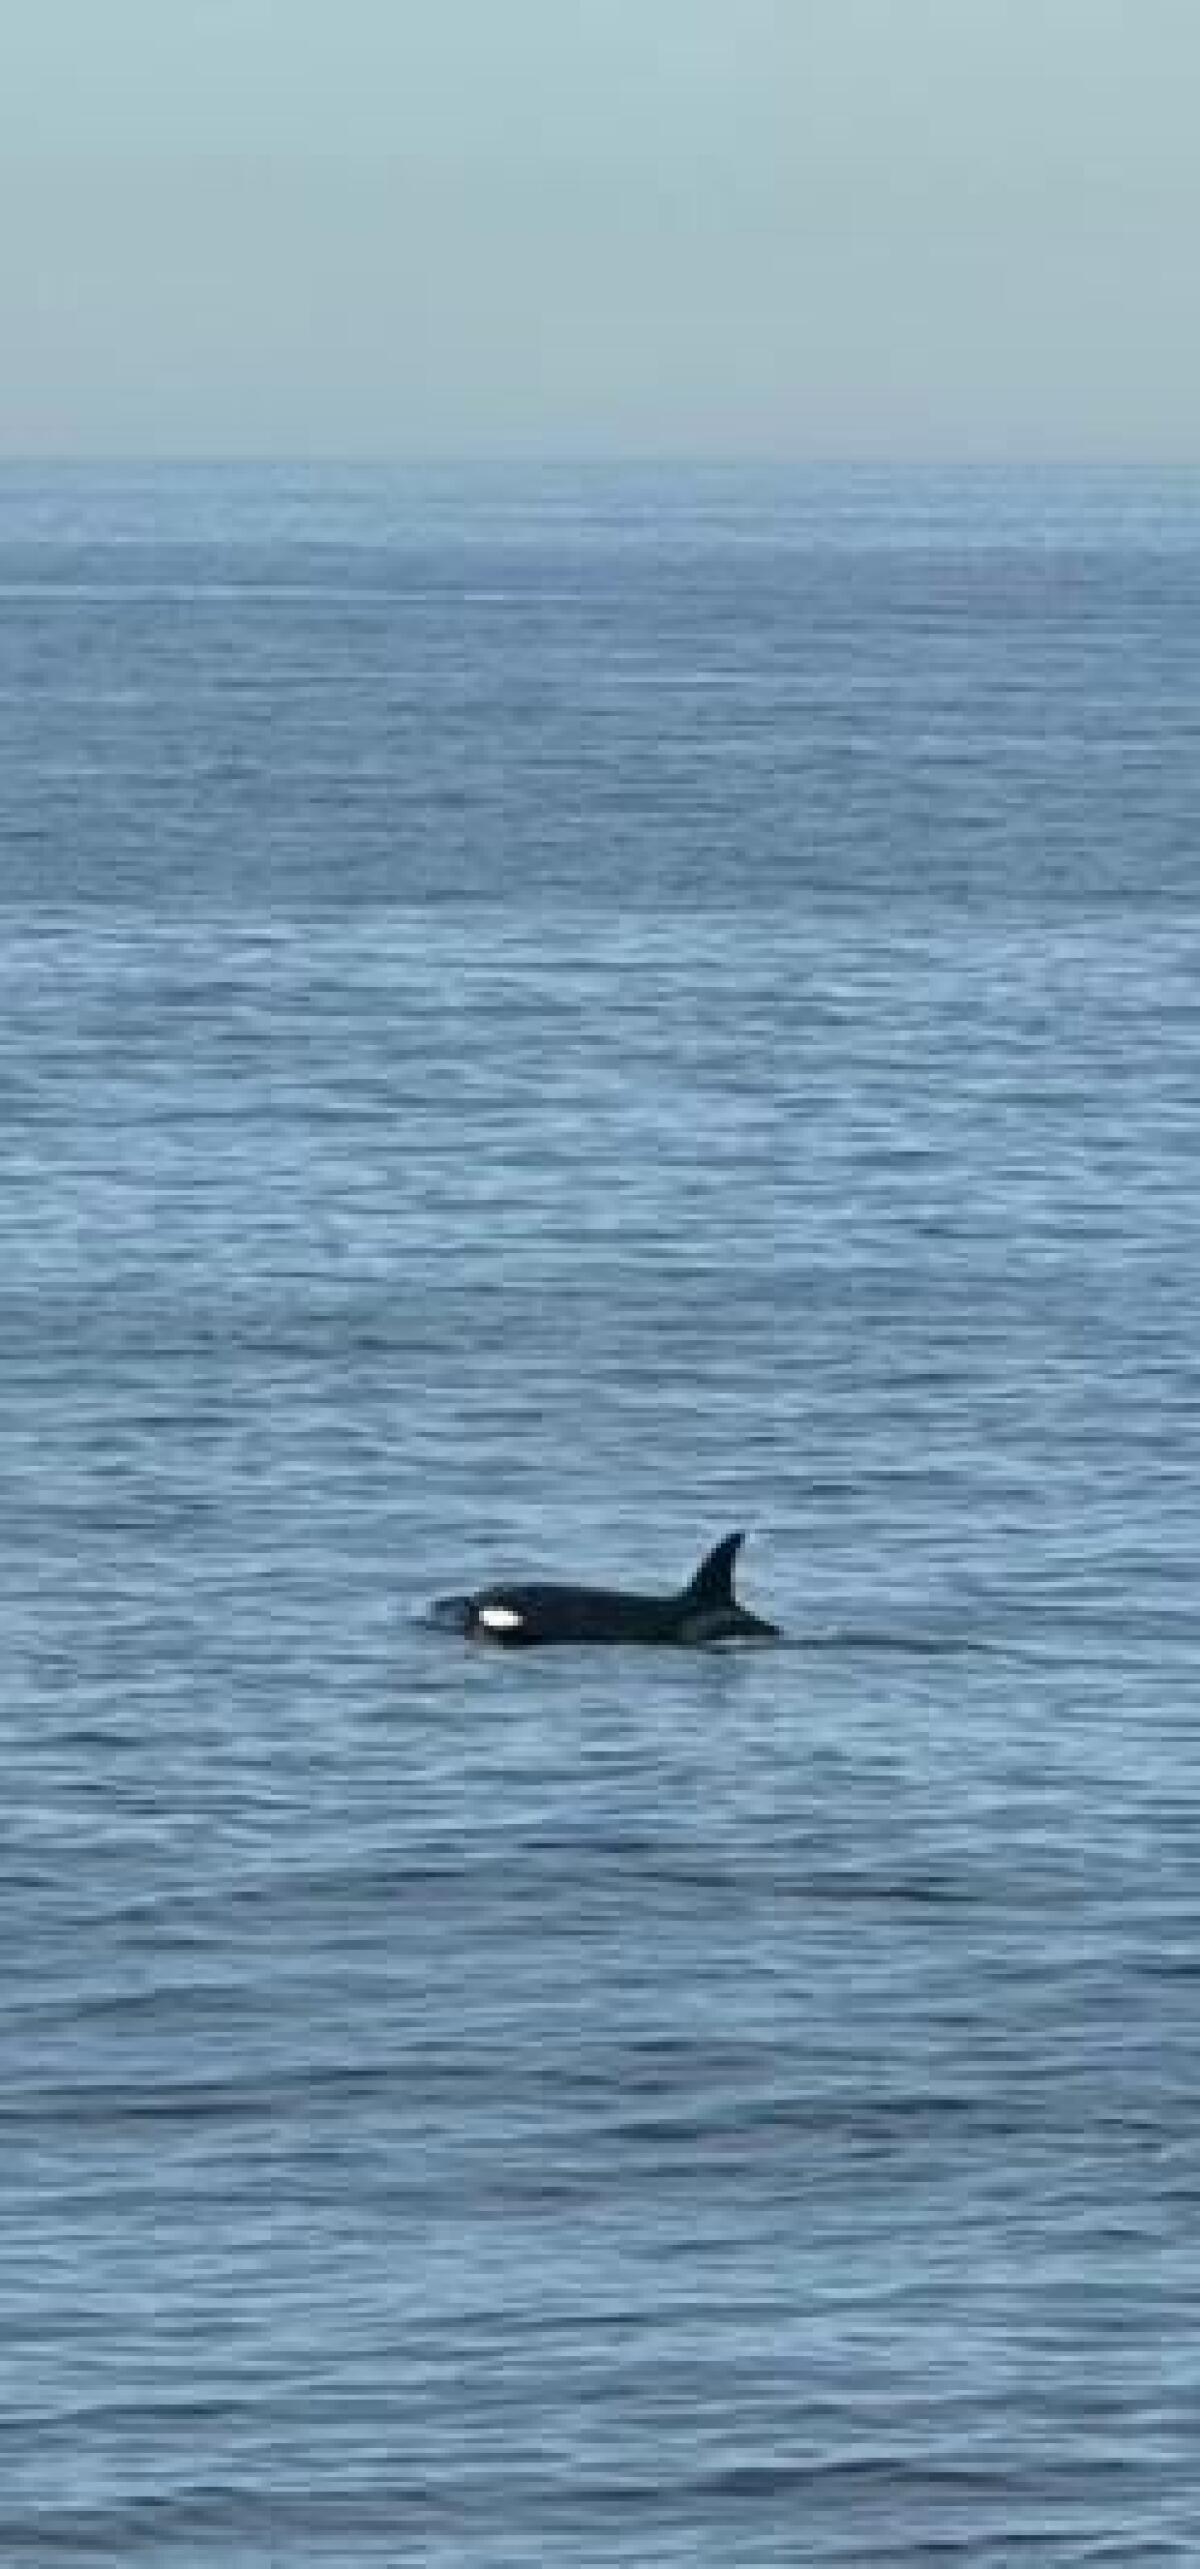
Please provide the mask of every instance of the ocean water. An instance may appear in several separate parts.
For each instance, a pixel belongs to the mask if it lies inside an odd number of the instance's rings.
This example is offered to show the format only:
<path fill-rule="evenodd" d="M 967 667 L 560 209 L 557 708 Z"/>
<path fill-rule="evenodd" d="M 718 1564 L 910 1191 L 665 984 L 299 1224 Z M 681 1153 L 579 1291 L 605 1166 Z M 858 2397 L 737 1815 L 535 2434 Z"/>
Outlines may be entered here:
<path fill-rule="evenodd" d="M 200 2569 L 469 2569 L 1193 2563 L 1200 2555 L 1200 482 L 1098 474 L 35 472 L 0 472 L 0 1938 L 0 2561 Z M 748 1527 L 742 1593 L 787 1629 L 774 1651 L 485 1653 L 426 1626 L 430 1596 L 510 1571 L 671 1584 L 734 1525 Z"/>

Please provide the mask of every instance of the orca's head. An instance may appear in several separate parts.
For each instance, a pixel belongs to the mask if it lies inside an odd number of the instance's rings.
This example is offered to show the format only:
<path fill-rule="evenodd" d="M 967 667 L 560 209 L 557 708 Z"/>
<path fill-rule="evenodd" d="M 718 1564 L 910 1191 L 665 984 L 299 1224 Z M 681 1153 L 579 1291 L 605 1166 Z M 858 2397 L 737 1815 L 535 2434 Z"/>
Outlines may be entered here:
<path fill-rule="evenodd" d="M 471 1596 L 464 1601 L 466 1609 L 461 1628 L 467 1638 L 508 1648 L 517 1647 L 539 1637 L 536 1624 L 522 1598 L 514 1592 L 491 1589 Z"/>
<path fill-rule="evenodd" d="M 528 1637 L 526 1617 L 515 1603 L 510 1603 L 502 1593 L 490 1591 L 475 1595 L 463 1593 L 444 1596 L 435 1600 L 429 1610 L 428 1621 L 437 1628 L 471 1638 L 485 1639 L 510 1646 Z"/>

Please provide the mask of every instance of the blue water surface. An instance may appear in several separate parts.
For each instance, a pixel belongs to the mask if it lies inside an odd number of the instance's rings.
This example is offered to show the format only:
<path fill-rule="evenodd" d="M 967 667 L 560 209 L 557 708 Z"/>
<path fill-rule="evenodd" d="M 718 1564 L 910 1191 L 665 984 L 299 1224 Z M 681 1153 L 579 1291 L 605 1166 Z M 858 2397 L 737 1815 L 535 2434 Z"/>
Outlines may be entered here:
<path fill-rule="evenodd" d="M 34 470 L 0 471 L 0 1721 L 5 1781 L 0 1899 L 0 2561 L 187 2569 L 469 2569 L 1193 2563 L 1200 2555 L 1200 1193 L 1200 483 L 1181 475 Z M 742 1592 L 788 1631 L 773 1652 L 486 1654 L 426 1626 L 431 1594 L 516 1571 L 672 1585 L 733 1525 L 749 1528 Z"/>

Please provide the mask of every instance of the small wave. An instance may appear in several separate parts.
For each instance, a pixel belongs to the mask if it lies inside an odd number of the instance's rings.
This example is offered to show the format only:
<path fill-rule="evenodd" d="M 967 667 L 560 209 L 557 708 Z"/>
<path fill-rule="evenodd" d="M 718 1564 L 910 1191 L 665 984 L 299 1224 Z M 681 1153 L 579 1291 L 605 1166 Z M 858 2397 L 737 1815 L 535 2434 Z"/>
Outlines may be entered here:
<path fill-rule="evenodd" d="M 462 1635 L 466 1632 L 469 1616 L 470 1599 L 465 1593 L 448 1595 L 435 1599 L 416 1614 L 414 1620 L 419 1627 Z"/>
<path fill-rule="evenodd" d="M 822 1628 L 806 1633 L 794 1633 L 782 1637 L 782 1646 L 799 1652 L 836 1651 L 881 1654 L 889 1653 L 926 1657 L 992 1655 L 1003 1651 L 1004 1645 L 961 1633 L 939 1633 L 845 1625 Z"/>

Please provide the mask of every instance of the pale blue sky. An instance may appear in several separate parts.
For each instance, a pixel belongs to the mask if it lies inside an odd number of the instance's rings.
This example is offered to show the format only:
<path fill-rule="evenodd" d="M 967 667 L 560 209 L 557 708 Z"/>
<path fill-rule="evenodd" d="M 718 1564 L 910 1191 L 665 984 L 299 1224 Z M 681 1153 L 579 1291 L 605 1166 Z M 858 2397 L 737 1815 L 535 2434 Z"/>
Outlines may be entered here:
<path fill-rule="evenodd" d="M 27 0 L 11 0 L 0 37 L 0 451 L 20 454 L 1060 456 L 1200 459 L 1200 0 Z"/>

